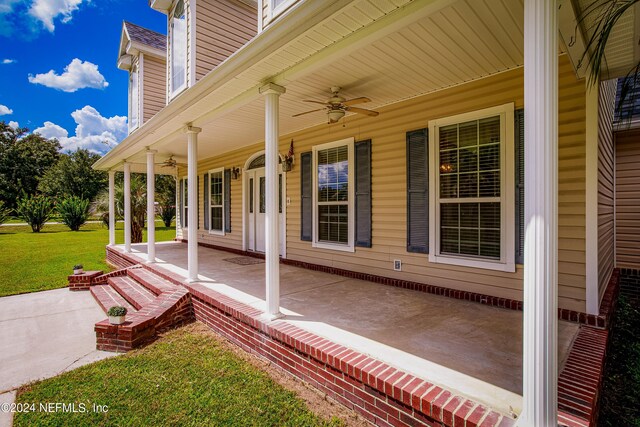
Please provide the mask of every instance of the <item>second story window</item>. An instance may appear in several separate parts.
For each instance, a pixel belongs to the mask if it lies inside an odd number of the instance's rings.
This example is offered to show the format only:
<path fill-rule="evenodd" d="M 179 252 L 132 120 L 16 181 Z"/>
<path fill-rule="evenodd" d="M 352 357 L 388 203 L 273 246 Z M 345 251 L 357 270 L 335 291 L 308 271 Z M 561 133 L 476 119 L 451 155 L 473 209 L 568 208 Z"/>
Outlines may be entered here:
<path fill-rule="evenodd" d="M 186 14 L 183 0 L 179 0 L 176 4 L 171 17 L 170 24 L 170 54 L 171 58 L 170 65 L 170 93 L 171 97 L 175 96 L 181 90 L 186 87 L 186 78 L 187 30 Z"/>
<path fill-rule="evenodd" d="M 138 128 L 139 124 L 139 113 L 140 109 L 139 94 L 139 74 L 137 65 L 131 68 L 129 80 L 129 103 L 130 107 L 129 122 L 129 130 L 130 132 Z"/>

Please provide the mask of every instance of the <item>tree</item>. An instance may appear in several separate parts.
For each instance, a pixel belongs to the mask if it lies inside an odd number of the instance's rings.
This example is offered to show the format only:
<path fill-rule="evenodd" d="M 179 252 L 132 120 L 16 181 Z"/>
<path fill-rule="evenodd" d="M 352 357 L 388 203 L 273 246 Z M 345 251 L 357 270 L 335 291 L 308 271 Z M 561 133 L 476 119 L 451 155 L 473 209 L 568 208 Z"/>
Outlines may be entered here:
<path fill-rule="evenodd" d="M 100 191 L 104 190 L 107 186 L 107 172 L 92 169 L 92 165 L 102 157 L 100 155 L 92 153 L 85 149 L 79 149 L 74 152 L 66 154 L 61 154 L 56 164 L 46 171 L 39 183 L 38 189 L 45 194 L 51 197 L 60 198 L 68 196 L 74 196 L 84 199 L 93 200 Z"/>
<path fill-rule="evenodd" d="M 170 227 L 175 214 L 176 188 L 176 182 L 175 177 L 168 175 L 157 175 L 155 180 L 156 198 L 159 208 L 161 217 L 166 227 Z"/>
<path fill-rule="evenodd" d="M 55 164 L 59 157 L 60 143 L 55 139 L 47 139 L 37 134 L 29 134 L 28 128 L 19 128 L 15 129 L 8 125 L 4 121 L 0 121 L 0 199 L 9 208 L 17 207 L 17 201 L 21 194 L 34 195 L 36 192 L 40 178 L 51 166 Z"/>
<path fill-rule="evenodd" d="M 131 174 L 131 209 L 132 213 L 131 236 L 132 243 L 138 243 L 142 242 L 142 231 L 144 226 L 146 215 L 146 180 L 144 175 L 136 174 Z M 124 185 L 122 175 L 118 174 L 114 188 L 115 196 L 115 204 L 116 220 L 124 218 Z M 94 209 L 96 213 L 104 218 L 108 218 L 109 206 L 109 199 L 108 188 L 97 195 Z"/>
<path fill-rule="evenodd" d="M 33 232 L 40 232 L 45 223 L 50 219 L 53 211 L 53 205 L 52 201 L 49 197 L 42 195 L 26 195 L 17 201 L 17 210 L 18 216 L 30 225 Z"/>
<path fill-rule="evenodd" d="M 81 198 L 77 196 L 67 196 L 58 201 L 56 208 L 57 211 L 61 217 L 63 223 L 69 227 L 73 231 L 78 231 L 83 224 L 87 221 L 89 214 L 89 200 Z"/>
<path fill-rule="evenodd" d="M 587 30 L 592 34 L 587 41 L 585 51 L 582 59 L 589 58 L 589 84 L 592 86 L 598 83 L 599 79 L 602 74 L 605 62 L 605 51 L 613 29 L 626 12 L 635 6 L 640 0 L 594 0 L 584 8 L 579 18 L 580 23 L 592 22 Z M 621 86 L 619 103 L 616 107 L 619 111 L 629 102 L 634 102 L 629 97 L 633 97 L 637 93 L 633 89 L 640 85 L 640 60 L 630 68 Z"/>
<path fill-rule="evenodd" d="M 0 201 L 0 225 L 1 225 L 6 222 L 9 218 L 10 214 L 11 211 L 8 209 L 4 207 L 4 202 Z"/>

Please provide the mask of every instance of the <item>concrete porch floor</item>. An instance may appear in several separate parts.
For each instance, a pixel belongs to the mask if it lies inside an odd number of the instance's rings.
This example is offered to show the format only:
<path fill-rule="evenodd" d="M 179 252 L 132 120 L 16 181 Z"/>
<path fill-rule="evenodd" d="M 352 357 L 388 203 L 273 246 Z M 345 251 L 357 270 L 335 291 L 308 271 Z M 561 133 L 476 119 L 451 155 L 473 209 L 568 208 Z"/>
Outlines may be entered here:
<path fill-rule="evenodd" d="M 448 388 L 507 414 L 521 412 L 522 362 L 522 316 L 521 312 L 358 280 L 281 264 L 281 310 L 286 316 L 284 320 L 318 335 L 376 358 L 412 374 Z M 200 283 L 216 291 L 259 309 L 265 310 L 265 293 L 264 262 L 242 266 L 227 260 L 241 257 L 232 253 L 199 247 Z M 187 278 L 187 245 L 179 242 L 158 243 L 156 249 L 158 265 Z M 577 324 L 559 321 L 559 365 L 561 370 L 579 328 Z M 145 263 L 146 244 L 132 245 L 133 256 Z"/>

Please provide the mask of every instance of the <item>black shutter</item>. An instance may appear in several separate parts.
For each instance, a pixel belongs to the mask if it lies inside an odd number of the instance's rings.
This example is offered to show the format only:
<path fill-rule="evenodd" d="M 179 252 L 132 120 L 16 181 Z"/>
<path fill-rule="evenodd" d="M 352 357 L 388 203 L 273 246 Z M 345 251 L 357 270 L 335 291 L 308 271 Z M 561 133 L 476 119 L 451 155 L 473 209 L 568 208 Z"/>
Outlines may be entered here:
<path fill-rule="evenodd" d="M 371 214 L 372 210 L 371 205 L 372 201 L 371 186 L 371 140 L 366 140 L 355 143 L 355 238 L 355 246 L 364 247 L 372 247 L 372 219 Z"/>
<path fill-rule="evenodd" d="M 301 162 L 301 240 L 306 241 L 312 241 L 312 184 L 312 175 L 313 173 L 312 152 L 306 152 L 301 154 L 300 158 Z"/>
<path fill-rule="evenodd" d="M 225 232 L 230 233 L 231 231 L 231 169 L 225 169 L 224 172 L 224 218 L 224 222 Z"/>
<path fill-rule="evenodd" d="M 524 175 L 525 169 L 524 154 L 524 109 L 515 110 L 514 145 L 515 143 L 515 192 L 515 234 L 515 263 L 522 264 L 524 260 L 524 234 L 525 230 L 524 217 Z"/>
<path fill-rule="evenodd" d="M 210 178 L 209 173 L 205 173 L 204 176 L 204 203 L 203 201 L 204 207 L 204 230 L 210 230 L 210 189 L 209 180 Z"/>
<path fill-rule="evenodd" d="M 429 247 L 429 211 L 428 188 L 429 184 L 428 171 L 428 137 L 427 128 L 414 131 L 407 132 L 406 137 L 407 192 L 407 252 L 428 253 Z"/>
<path fill-rule="evenodd" d="M 184 208 L 184 179 L 180 178 L 182 179 L 179 179 L 179 204 L 178 202 L 179 209 L 180 221 L 180 225 L 183 229 L 185 227 Z"/>

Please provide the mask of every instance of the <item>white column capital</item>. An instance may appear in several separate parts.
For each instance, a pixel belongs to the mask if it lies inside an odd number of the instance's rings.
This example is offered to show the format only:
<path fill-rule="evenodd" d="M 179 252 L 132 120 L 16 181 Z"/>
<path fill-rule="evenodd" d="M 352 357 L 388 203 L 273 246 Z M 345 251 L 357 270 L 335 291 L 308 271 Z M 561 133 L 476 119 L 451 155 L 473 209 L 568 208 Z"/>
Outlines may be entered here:
<path fill-rule="evenodd" d="M 285 93 L 286 92 L 286 88 L 275 84 L 270 82 L 259 88 L 259 93 L 263 95 L 272 94 L 280 95 Z"/>
<path fill-rule="evenodd" d="M 189 134 L 197 134 L 201 132 L 202 130 L 203 129 L 199 127 L 195 127 L 189 124 L 184 127 L 184 133 Z"/>
<path fill-rule="evenodd" d="M 146 152 L 147 155 L 153 155 L 157 154 L 157 150 L 147 149 Z"/>

